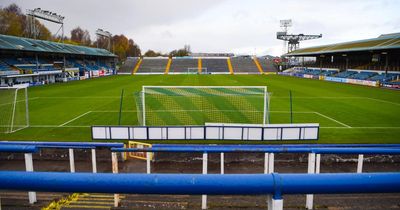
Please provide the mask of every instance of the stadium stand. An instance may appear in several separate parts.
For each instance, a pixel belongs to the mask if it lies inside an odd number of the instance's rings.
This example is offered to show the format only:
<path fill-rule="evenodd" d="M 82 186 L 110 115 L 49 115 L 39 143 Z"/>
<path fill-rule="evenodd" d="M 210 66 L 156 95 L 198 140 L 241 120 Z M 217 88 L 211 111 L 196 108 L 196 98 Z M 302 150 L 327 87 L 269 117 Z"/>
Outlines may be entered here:
<path fill-rule="evenodd" d="M 298 58 L 310 57 L 315 59 L 309 59 L 305 62 L 301 62 L 300 66 L 295 66 L 293 73 L 290 69 L 279 74 L 281 74 L 339 82 L 356 84 L 373 86 L 377 87 L 381 86 L 394 88 L 398 88 L 397 80 L 400 76 L 400 33 L 385 34 L 373 39 L 362 40 L 314 47 L 299 49 L 289 53 L 285 56 L 297 57 L 297 60 L 305 60 Z M 337 74 L 335 71 L 339 71 Z"/>
<path fill-rule="evenodd" d="M 168 61 L 168 58 L 166 57 L 152 58 L 148 57 L 144 57 L 140 66 L 139 65 L 139 70 L 138 68 L 137 73 L 160 74 L 166 73 L 165 72 Z"/>
<path fill-rule="evenodd" d="M 262 68 L 264 72 L 277 72 L 277 66 L 274 64 L 273 60 L 266 57 L 259 57 L 257 58 L 259 63 L 260 63 L 261 67 Z"/>
<path fill-rule="evenodd" d="M 248 56 L 237 56 L 239 57 L 235 57 L 231 58 L 231 61 L 233 69 L 235 73 L 242 73 L 259 74 L 260 72 L 252 57 Z"/>
<path fill-rule="evenodd" d="M 173 73 L 177 72 L 178 73 L 184 73 L 189 71 L 190 68 L 192 72 L 193 70 L 198 71 L 198 58 L 194 58 L 188 57 L 190 58 L 184 57 L 180 58 L 177 57 L 173 58 L 172 57 L 172 62 L 169 71 L 169 73 Z"/>
<path fill-rule="evenodd" d="M 139 59 L 138 57 L 128 57 L 122 65 L 118 71 L 118 74 L 128 74 L 132 73 Z"/>
<path fill-rule="evenodd" d="M 208 58 L 202 58 L 202 67 L 207 69 L 207 72 L 210 73 L 229 73 L 229 69 L 227 61 L 228 58 L 220 57 L 210 58 L 206 57 Z"/>
<path fill-rule="evenodd" d="M 9 86 L 14 84 L 27 83 L 31 85 L 37 85 L 51 83 L 58 81 L 63 82 L 107 75 L 115 73 L 115 55 L 104 49 L 94 48 L 33 39 L 4 35 L 0 35 L 0 86 Z"/>

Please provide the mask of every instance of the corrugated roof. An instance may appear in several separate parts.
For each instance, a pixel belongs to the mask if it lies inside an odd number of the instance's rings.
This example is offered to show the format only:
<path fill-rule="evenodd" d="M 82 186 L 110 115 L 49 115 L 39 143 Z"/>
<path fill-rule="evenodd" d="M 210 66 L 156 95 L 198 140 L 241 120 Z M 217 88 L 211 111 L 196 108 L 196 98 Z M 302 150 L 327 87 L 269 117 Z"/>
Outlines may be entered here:
<path fill-rule="evenodd" d="M 347 52 L 356 51 L 384 50 L 389 49 L 400 49 L 400 33 L 396 33 L 392 34 L 388 34 L 382 35 L 377 38 L 348 42 L 326 45 L 307 48 L 302 48 L 286 54 L 288 56 L 318 55 L 318 54 Z"/>
<path fill-rule="evenodd" d="M 99 56 L 110 57 L 115 57 L 115 55 L 107 50 L 98 48 L 94 48 L 90 47 L 66 44 L 55 42 L 40 40 L 4 35 L 0 35 L 0 50 L 10 50 L 29 51 L 33 52 L 54 53 L 66 54 L 83 55 Z"/>

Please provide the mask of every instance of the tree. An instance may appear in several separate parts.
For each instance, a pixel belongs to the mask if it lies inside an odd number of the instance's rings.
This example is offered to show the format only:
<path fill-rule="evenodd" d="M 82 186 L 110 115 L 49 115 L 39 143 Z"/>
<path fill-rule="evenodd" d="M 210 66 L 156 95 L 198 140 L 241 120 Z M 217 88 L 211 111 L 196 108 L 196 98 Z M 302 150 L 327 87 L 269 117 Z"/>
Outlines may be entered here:
<path fill-rule="evenodd" d="M 90 35 L 88 31 L 86 30 L 81 29 L 80 27 L 77 27 L 72 30 L 71 31 L 71 41 L 73 41 L 79 43 L 83 45 L 90 46 L 91 44 Z"/>
<path fill-rule="evenodd" d="M 163 55 L 159 52 L 156 52 L 152 50 L 148 50 L 144 55 L 146 57 L 156 57 L 161 56 Z"/>
<path fill-rule="evenodd" d="M 189 56 L 191 52 L 190 51 L 190 45 L 185 45 L 184 48 L 178 50 L 174 50 L 170 52 L 169 56 L 172 57 L 180 57 Z"/>

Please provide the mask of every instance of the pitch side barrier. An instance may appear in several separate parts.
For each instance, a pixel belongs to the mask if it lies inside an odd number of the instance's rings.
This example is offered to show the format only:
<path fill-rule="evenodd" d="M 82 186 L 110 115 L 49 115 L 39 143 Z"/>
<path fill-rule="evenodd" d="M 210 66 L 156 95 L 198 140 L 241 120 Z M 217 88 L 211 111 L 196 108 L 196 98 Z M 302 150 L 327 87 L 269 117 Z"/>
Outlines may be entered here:
<path fill-rule="evenodd" d="M 333 145 L 315 145 L 309 144 L 305 146 L 299 145 L 225 145 L 168 145 L 158 144 L 148 148 L 112 148 L 111 151 L 116 154 L 118 152 L 126 152 L 141 153 L 145 154 L 146 160 L 146 173 L 151 174 L 151 154 L 155 152 L 171 152 L 194 153 L 203 153 L 202 166 L 203 174 L 207 174 L 208 168 L 208 153 L 220 153 L 220 168 L 221 174 L 224 174 L 225 165 L 224 160 L 224 153 L 264 153 L 264 174 L 269 174 L 274 172 L 274 157 L 275 153 L 308 153 L 308 168 L 307 170 L 309 174 L 319 174 L 320 170 L 321 154 L 358 154 L 357 168 L 355 171 L 358 173 L 362 173 L 364 154 L 389 155 L 400 155 L 400 144 L 373 144 L 374 147 L 367 147 L 367 144 L 353 144 L 354 147 L 345 147 L 341 144 L 336 144 L 336 147 L 330 147 Z M 306 200 L 306 209 L 313 209 L 313 195 L 308 193 Z M 202 209 L 207 209 L 207 195 L 202 195 Z M 269 195 L 268 200 L 269 210 L 273 202 Z"/>
<path fill-rule="evenodd" d="M 186 174 L 119 174 L 101 173 L 97 174 L 85 173 L 80 173 L 74 174 L 55 172 L 16 172 L 4 171 L 0 173 L 0 189 L 5 190 L 30 190 L 50 192 L 77 192 L 110 193 L 149 194 L 159 194 L 198 195 L 202 194 L 217 195 L 273 195 L 271 205 L 268 209 L 277 210 L 283 210 L 283 195 L 298 194 L 332 194 L 355 193 L 396 193 L 400 192 L 400 173 L 377 173 L 357 174 L 353 173 L 321 174 L 281 174 L 277 173 L 267 174 L 242 174 L 220 175 L 210 174 L 206 175 Z"/>
<path fill-rule="evenodd" d="M 324 147 L 368 147 L 374 148 L 376 147 L 391 148 L 396 148 L 396 147 L 400 148 L 400 144 L 258 144 L 254 145 L 248 144 L 224 144 L 222 145 L 211 145 L 212 146 L 234 147 L 235 148 L 254 148 L 275 147 L 304 147 L 306 148 L 311 147 L 315 148 Z M 161 147 L 198 147 L 209 146 L 209 145 L 201 144 L 152 144 L 153 149 L 154 148 Z"/>
<path fill-rule="evenodd" d="M 12 153 L 20 152 L 24 153 L 26 171 L 33 172 L 33 160 L 32 153 L 35 153 L 39 151 L 39 149 L 45 148 L 62 149 L 69 149 L 69 158 L 70 172 L 73 173 L 75 172 L 74 149 L 90 149 L 92 157 L 92 169 L 93 173 L 97 173 L 96 149 L 99 148 L 124 147 L 124 143 L 108 143 L 100 142 L 102 143 L 92 142 L 40 142 L 28 141 L 30 142 L 22 141 L 0 141 L 0 152 L 14 152 Z M 33 204 L 33 203 L 37 202 L 36 192 L 28 192 L 29 203 Z"/>
<path fill-rule="evenodd" d="M 400 148 L 349 148 L 314 148 L 298 147 L 287 148 L 283 147 L 277 148 L 267 148 L 269 147 L 261 148 L 225 148 L 222 146 L 203 146 L 201 147 L 195 147 L 191 148 L 187 147 L 167 147 L 135 148 L 112 148 L 111 151 L 116 152 L 174 152 L 178 153 L 182 152 L 189 153 L 303 153 L 326 154 L 369 154 L 392 155 L 396 155 L 400 154 Z"/>
<path fill-rule="evenodd" d="M 238 140 L 242 141 L 253 140 L 258 141 L 281 140 L 318 140 L 319 134 L 319 124 L 272 124 L 261 126 L 233 125 L 232 126 L 226 125 L 185 126 L 92 126 L 92 139 L 95 140 Z"/>

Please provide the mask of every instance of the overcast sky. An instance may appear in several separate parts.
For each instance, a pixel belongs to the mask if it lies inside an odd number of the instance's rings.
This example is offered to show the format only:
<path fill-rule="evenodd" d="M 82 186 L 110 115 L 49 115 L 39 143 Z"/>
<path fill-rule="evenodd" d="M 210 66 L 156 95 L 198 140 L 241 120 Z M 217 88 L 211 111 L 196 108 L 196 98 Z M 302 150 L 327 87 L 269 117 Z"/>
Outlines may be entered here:
<path fill-rule="evenodd" d="M 400 32 L 400 0 L 394 0 L 114 0 L 110 1 L 102 0 L 0 0 L 0 5 L 4 7 L 11 3 L 16 3 L 24 10 L 40 7 L 40 8 L 53 11 L 66 17 L 65 22 L 66 34 L 70 36 L 69 31 L 76 26 L 88 29 L 93 40 L 95 36 L 94 33 L 97 28 L 103 28 L 114 34 L 124 34 L 133 39 L 140 47 L 144 51 L 151 49 L 165 53 L 182 47 L 186 44 L 191 45 L 192 52 L 232 52 L 237 54 L 278 55 L 282 54 L 283 42 L 276 39 L 276 32 L 280 30 L 279 19 L 293 19 L 293 27 L 289 28 L 289 33 L 317 34 L 324 34 L 322 39 L 302 42 L 301 47 L 370 38 L 374 38 L 383 33 L 389 33 Z M 46 25 L 55 33 L 58 29 L 52 23 Z"/>

